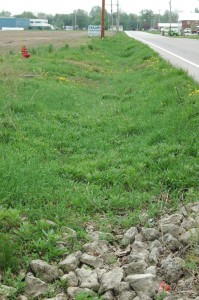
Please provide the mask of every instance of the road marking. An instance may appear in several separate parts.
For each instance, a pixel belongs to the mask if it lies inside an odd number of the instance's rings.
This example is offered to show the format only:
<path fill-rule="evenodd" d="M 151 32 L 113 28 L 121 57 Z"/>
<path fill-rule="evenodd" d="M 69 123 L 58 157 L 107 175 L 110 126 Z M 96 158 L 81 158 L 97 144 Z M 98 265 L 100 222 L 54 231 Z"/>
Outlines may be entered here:
<path fill-rule="evenodd" d="M 135 39 L 137 39 L 143 42 L 159 49 L 171 55 L 172 55 L 177 58 L 181 60 L 194 66 L 195 67 L 199 68 L 199 65 L 192 62 L 186 59 L 171 52 L 161 47 L 157 46 L 154 44 L 150 42 L 145 41 L 144 39 L 138 38 L 135 37 Z M 134 38 L 134 37 L 130 35 L 128 34 L 129 36 Z"/>

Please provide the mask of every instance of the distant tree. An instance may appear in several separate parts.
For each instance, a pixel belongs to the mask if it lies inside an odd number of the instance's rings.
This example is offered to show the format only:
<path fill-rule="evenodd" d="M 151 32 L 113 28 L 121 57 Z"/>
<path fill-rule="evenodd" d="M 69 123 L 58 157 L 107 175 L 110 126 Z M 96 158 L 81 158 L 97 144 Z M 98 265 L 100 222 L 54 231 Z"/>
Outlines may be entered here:
<path fill-rule="evenodd" d="M 93 25 L 97 25 L 101 24 L 101 13 L 102 11 L 101 6 L 94 6 L 91 10 L 89 15 L 90 19 L 90 23 Z"/>
<path fill-rule="evenodd" d="M 142 10 L 140 13 L 140 25 L 141 29 L 147 30 L 148 29 L 152 27 L 153 21 L 153 12 L 154 11 L 150 10 L 144 9 L 146 10 Z"/>
<path fill-rule="evenodd" d="M 199 8 L 195 8 L 195 13 L 199 13 Z"/>
<path fill-rule="evenodd" d="M 127 13 L 123 12 L 121 12 L 120 17 L 120 23 L 123 27 L 124 30 L 135 30 L 138 26 L 138 16 L 135 14 L 130 14 L 128 15 Z"/>
<path fill-rule="evenodd" d="M 4 10 L 0 12 L 0 16 L 3 17 L 10 17 L 11 15 L 12 14 L 8 11 L 4 11 Z"/>
<path fill-rule="evenodd" d="M 46 17 L 48 21 L 49 24 L 54 25 L 55 25 L 54 20 L 54 16 L 50 14 L 48 15 L 46 15 Z"/>
<path fill-rule="evenodd" d="M 37 15 L 38 18 L 41 19 L 47 19 L 47 14 L 42 12 L 39 12 Z"/>
<path fill-rule="evenodd" d="M 56 14 L 54 17 L 53 23 L 52 23 L 55 27 L 59 28 L 63 28 L 63 26 L 74 26 L 73 21 L 73 14 Z"/>
<path fill-rule="evenodd" d="M 87 28 L 90 22 L 90 19 L 87 12 L 83 10 L 79 9 L 73 12 L 73 19 L 76 18 L 76 25 L 80 28 L 78 29 Z"/>
<path fill-rule="evenodd" d="M 20 18 L 37 19 L 37 16 L 33 14 L 33 13 L 28 11 L 24 11 L 23 13 L 16 15 L 15 16 L 15 17 Z"/>
<path fill-rule="evenodd" d="M 170 11 L 168 10 L 166 10 L 163 15 L 162 15 L 160 19 L 161 19 L 161 22 L 166 23 L 170 22 Z M 176 23 L 178 19 L 179 16 L 177 11 L 172 11 L 171 14 L 171 22 Z"/>

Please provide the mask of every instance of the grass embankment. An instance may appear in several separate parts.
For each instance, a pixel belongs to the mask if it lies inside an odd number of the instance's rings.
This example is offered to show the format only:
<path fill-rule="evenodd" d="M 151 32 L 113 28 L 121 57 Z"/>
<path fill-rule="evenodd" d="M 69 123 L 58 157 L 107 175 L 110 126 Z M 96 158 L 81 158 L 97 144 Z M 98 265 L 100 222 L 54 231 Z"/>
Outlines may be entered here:
<path fill-rule="evenodd" d="M 89 44 L 76 48 L 65 47 L 55 50 L 52 45 L 44 48 L 29 49 L 32 54 L 30 60 L 22 60 L 19 54 L 0 57 L 0 105 L 1 109 L 0 124 L 1 157 L 0 168 L 1 187 L 0 192 L 0 270 L 24 266 L 33 258 L 39 257 L 49 261 L 59 259 L 63 253 L 56 246 L 56 242 L 60 240 L 64 224 L 78 231 L 78 241 L 85 240 L 84 223 L 89 220 L 95 220 L 101 230 L 110 230 L 109 223 L 113 228 L 120 226 L 128 228 L 140 221 L 139 216 L 144 210 L 152 217 L 156 217 L 164 207 L 175 208 L 179 202 L 189 202 L 197 200 L 198 172 L 197 156 L 198 146 L 198 106 L 199 86 L 181 70 L 175 69 L 146 46 L 122 34 L 110 38 L 89 40 Z M 76 247 L 79 242 L 71 240 L 67 252 Z M 52 227 L 45 220 L 55 221 L 56 226 Z"/>

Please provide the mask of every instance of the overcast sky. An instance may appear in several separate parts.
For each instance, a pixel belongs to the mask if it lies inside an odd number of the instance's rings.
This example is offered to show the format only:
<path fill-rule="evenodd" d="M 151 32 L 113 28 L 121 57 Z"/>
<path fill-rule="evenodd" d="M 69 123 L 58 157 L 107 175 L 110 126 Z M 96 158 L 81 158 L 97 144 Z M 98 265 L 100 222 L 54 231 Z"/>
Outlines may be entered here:
<path fill-rule="evenodd" d="M 10 12 L 13 14 L 18 14 L 24 11 L 30 11 L 34 13 L 42 12 L 55 15 L 56 13 L 60 13 L 67 14 L 72 12 L 77 9 L 82 9 L 89 12 L 93 6 L 101 6 L 103 0 L 30 0 L 26 1 L 22 0 L 0 0 L 0 11 L 5 10 Z M 142 9 L 151 9 L 155 13 L 164 13 L 165 10 L 169 9 L 169 0 L 118 0 L 121 10 L 128 13 L 134 13 L 138 14 Z M 177 10 L 180 12 L 194 12 L 194 8 L 199 7 L 199 0 L 171 0 L 172 10 Z M 111 0 L 105 0 L 106 5 L 106 9 L 110 12 Z M 116 6 L 117 0 L 112 0 L 113 6 L 113 11 L 116 11 Z"/>

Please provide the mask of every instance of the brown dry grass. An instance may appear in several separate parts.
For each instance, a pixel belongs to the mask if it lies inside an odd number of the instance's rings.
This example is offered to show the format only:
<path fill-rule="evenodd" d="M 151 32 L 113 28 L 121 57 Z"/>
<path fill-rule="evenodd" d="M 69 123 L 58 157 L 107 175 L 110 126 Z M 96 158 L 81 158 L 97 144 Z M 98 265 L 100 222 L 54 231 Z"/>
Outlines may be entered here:
<path fill-rule="evenodd" d="M 0 54 L 5 54 L 11 51 L 17 52 L 21 51 L 22 44 L 28 48 L 35 47 L 42 45 L 47 45 L 51 44 L 57 47 L 63 46 L 63 45 L 67 44 L 70 46 L 76 46 L 84 44 L 88 42 L 89 38 L 86 31 L 0 31 Z"/>

